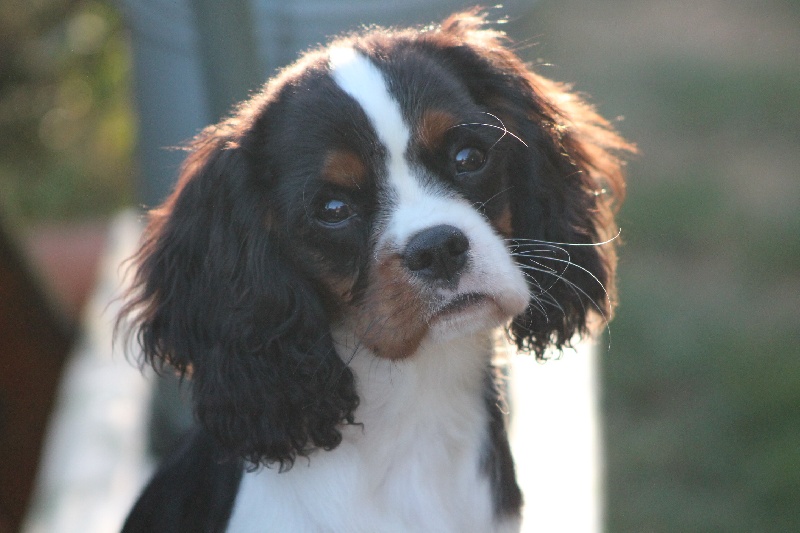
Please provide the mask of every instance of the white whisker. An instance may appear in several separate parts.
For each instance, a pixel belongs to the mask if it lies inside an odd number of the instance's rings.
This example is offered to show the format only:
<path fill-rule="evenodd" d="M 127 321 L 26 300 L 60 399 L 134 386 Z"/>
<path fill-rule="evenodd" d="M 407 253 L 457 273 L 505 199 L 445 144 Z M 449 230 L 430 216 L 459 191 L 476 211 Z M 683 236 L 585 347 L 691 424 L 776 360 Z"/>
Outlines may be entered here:
<path fill-rule="evenodd" d="M 585 314 L 587 310 L 580 295 L 588 299 L 601 317 L 605 325 L 609 340 L 607 349 L 610 351 L 611 347 L 611 330 L 609 320 L 598 304 L 594 301 L 588 293 L 575 283 L 563 276 L 556 274 L 552 270 L 538 268 L 534 266 L 522 264 L 520 266 L 524 269 L 555 276 L 566 285 L 577 295 Z M 609 296 L 602 283 L 589 271 L 571 262 L 571 264 L 587 272 L 599 283 L 605 294 L 608 301 L 610 302 Z"/>
<path fill-rule="evenodd" d="M 621 236 L 621 228 L 619 228 L 616 234 L 612 237 L 602 242 L 582 243 L 566 243 L 542 240 L 535 239 L 515 238 L 509 238 L 504 240 L 516 243 L 519 245 L 527 245 L 529 246 L 535 244 L 543 245 L 566 246 L 601 246 L 612 242 Z"/>
<path fill-rule="evenodd" d="M 492 113 L 484 112 L 482 113 L 497 120 L 501 126 L 480 122 L 459 123 L 447 129 L 452 129 L 460 127 L 475 126 L 481 126 L 488 127 L 500 130 L 504 133 L 501 135 L 490 148 L 490 150 L 500 142 L 507 134 L 521 143 L 524 147 L 529 148 L 527 144 L 518 136 L 509 130 L 507 128 L 501 119 Z"/>

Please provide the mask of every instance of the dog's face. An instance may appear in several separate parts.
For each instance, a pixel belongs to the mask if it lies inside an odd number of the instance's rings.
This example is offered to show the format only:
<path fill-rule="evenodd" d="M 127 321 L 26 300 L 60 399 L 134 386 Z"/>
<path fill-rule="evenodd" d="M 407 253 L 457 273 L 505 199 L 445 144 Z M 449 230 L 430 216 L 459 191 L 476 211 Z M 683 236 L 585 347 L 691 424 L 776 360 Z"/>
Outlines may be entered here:
<path fill-rule="evenodd" d="M 333 347 L 332 329 L 345 332 L 378 358 L 412 358 L 422 342 L 439 342 L 509 323 L 508 334 L 521 347 L 541 355 L 548 345 L 563 346 L 586 329 L 589 314 L 610 317 L 614 262 L 613 244 L 596 245 L 614 234 L 609 193 L 623 194 L 620 164 L 612 152 L 627 147 L 591 109 L 554 83 L 530 73 L 496 33 L 481 29 L 481 18 L 460 14 L 433 31 L 373 31 L 306 55 L 225 121 L 204 131 L 194 142 L 175 192 L 152 216 L 138 260 L 139 271 L 127 313 L 132 313 L 146 359 L 158 365 L 166 361 L 183 371 L 191 368 L 196 410 L 201 421 L 232 453 L 256 462 L 287 461 L 316 447 L 329 449 L 339 444 L 341 423 L 352 423 L 358 401 L 352 373 Z"/>
<path fill-rule="evenodd" d="M 288 139 L 288 145 L 303 149 L 270 156 L 280 166 L 272 172 L 281 176 L 276 185 L 283 202 L 273 206 L 273 213 L 288 221 L 291 242 L 307 276 L 319 283 L 329 305 L 329 319 L 378 356 L 396 359 L 411 356 L 425 337 L 444 338 L 498 325 L 525 311 L 529 300 L 528 287 L 521 269 L 509 254 L 504 238 L 511 236 L 509 160 L 523 143 L 505 130 L 501 121 L 474 100 L 455 74 L 437 68 L 439 64 L 409 43 L 394 43 L 393 53 L 406 55 L 405 62 L 381 62 L 371 51 L 339 46 L 291 89 L 301 96 L 287 99 L 289 115 L 297 118 L 297 123 L 276 125 Z M 273 126 L 267 136 L 280 135 Z"/>

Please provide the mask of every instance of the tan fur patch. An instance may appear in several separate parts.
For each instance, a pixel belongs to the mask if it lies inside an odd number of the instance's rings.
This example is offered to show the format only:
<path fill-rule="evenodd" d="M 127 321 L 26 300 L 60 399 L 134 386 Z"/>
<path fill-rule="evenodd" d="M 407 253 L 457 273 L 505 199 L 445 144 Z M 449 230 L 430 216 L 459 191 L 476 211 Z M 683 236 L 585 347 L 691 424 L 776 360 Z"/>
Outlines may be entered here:
<path fill-rule="evenodd" d="M 439 146 L 442 142 L 447 131 L 457 124 L 456 118 L 451 114 L 445 111 L 435 109 L 424 112 L 418 124 L 418 136 L 421 144 L 427 149 L 432 150 Z"/>
<path fill-rule="evenodd" d="M 359 156 L 351 151 L 345 150 L 332 150 L 328 152 L 323 165 L 322 174 L 323 179 L 335 184 L 345 187 L 359 187 L 364 184 L 367 177 L 367 167 Z"/>
<path fill-rule="evenodd" d="M 331 273 L 325 273 L 320 276 L 320 280 L 335 298 L 339 302 L 347 304 L 352 300 L 352 292 L 354 281 L 353 276 L 341 276 Z"/>
<path fill-rule="evenodd" d="M 490 221 L 495 228 L 503 237 L 510 238 L 513 232 L 511 206 L 506 205 L 502 212 L 495 218 Z"/>
<path fill-rule="evenodd" d="M 402 359 L 410 356 L 416 351 L 428 330 L 428 311 L 419 290 L 415 288 L 399 255 L 394 254 L 380 260 L 370 277 L 368 288 L 365 297 L 356 313 L 356 332 L 364 344 L 378 356 L 389 359 Z"/>

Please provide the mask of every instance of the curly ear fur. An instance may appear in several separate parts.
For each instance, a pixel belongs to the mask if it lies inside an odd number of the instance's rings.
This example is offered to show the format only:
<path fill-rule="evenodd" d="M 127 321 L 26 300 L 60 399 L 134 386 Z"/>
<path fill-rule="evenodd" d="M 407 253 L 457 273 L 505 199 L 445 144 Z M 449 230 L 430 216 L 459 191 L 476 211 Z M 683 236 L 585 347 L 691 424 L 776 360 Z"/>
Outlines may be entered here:
<path fill-rule="evenodd" d="M 558 349 L 569 346 L 574 337 L 590 332 L 587 322 L 595 312 L 605 321 L 610 320 L 615 302 L 616 241 L 598 245 L 619 233 L 613 216 L 625 193 L 623 165 L 617 154 L 624 151 L 634 151 L 592 107 L 570 92 L 568 87 L 538 76 L 507 48 L 506 38 L 502 33 L 482 28 L 485 18 L 478 10 L 452 17 L 443 24 L 440 34 L 450 41 L 449 54 L 461 72 L 470 72 L 465 78 L 476 100 L 485 104 L 528 146 L 518 146 L 515 168 L 511 171 L 512 249 L 528 278 L 533 300 L 524 314 L 515 318 L 509 327 L 509 335 L 520 349 L 533 351 L 540 358 L 551 344 Z"/>
<path fill-rule="evenodd" d="M 352 373 L 335 353 L 325 312 L 313 287 L 291 264 L 279 231 L 269 228 L 270 214 L 267 178 L 252 172 L 256 150 L 249 150 L 244 142 L 262 142 L 236 137 L 234 119 L 205 131 L 194 141 L 176 189 L 162 207 L 153 211 L 135 262 L 138 269 L 129 301 L 119 318 L 129 318 L 143 352 L 143 361 L 160 370 L 168 363 L 190 378 L 196 417 L 217 441 L 233 455 L 257 464 L 278 462 L 281 468 L 290 467 L 297 454 L 306 455 L 313 447 L 332 449 L 342 440 L 338 426 L 343 422 L 351 423 L 358 402 Z"/>

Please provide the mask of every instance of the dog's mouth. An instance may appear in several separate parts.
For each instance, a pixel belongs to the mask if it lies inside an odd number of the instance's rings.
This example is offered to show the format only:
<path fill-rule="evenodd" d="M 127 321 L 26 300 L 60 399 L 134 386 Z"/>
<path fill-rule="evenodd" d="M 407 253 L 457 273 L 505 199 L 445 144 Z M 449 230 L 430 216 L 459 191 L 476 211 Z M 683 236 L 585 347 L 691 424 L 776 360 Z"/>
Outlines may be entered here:
<path fill-rule="evenodd" d="M 432 317 L 434 320 L 450 318 L 462 314 L 477 310 L 481 307 L 491 303 L 492 299 L 488 295 L 477 292 L 468 292 L 470 293 L 460 294 L 452 298 L 437 308 L 433 313 Z"/>
<path fill-rule="evenodd" d="M 470 292 L 455 296 L 448 300 L 435 310 L 428 322 L 433 338 L 440 340 L 450 340 L 466 334 L 470 334 L 494 328 L 504 323 L 509 317 L 499 304 L 497 298 L 488 293 Z"/>
<path fill-rule="evenodd" d="M 440 307 L 435 311 L 435 316 L 442 317 L 463 312 L 470 308 L 486 303 L 489 298 L 486 294 L 480 293 L 464 293 L 456 296 Z"/>

